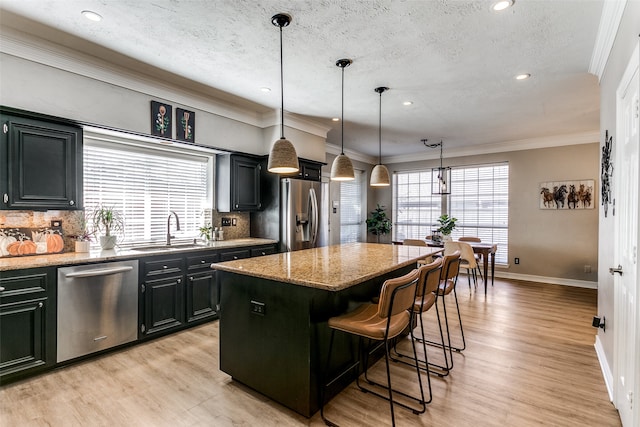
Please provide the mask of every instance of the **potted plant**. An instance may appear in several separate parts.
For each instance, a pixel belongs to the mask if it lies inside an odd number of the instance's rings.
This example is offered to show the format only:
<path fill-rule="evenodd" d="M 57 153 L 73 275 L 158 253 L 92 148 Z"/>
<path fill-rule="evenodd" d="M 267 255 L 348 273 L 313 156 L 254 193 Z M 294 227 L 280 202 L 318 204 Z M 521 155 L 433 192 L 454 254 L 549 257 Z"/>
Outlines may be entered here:
<path fill-rule="evenodd" d="M 206 224 L 206 225 L 199 227 L 200 235 L 206 242 L 206 243 L 210 243 L 214 238 L 214 227 L 209 223 Z"/>
<path fill-rule="evenodd" d="M 380 235 L 384 235 L 391 232 L 392 224 L 391 220 L 387 217 L 383 207 L 378 204 L 375 210 L 370 213 L 372 215 L 366 221 L 368 231 L 377 236 L 377 242 L 380 243 Z"/>
<path fill-rule="evenodd" d="M 104 233 L 99 238 L 100 246 L 104 249 L 112 249 L 116 246 L 118 235 L 124 231 L 124 222 L 121 214 L 112 207 L 108 207 L 103 205 L 98 205 L 93 212 L 92 216 L 93 220 L 93 227 L 96 232 L 100 232 Z"/>
<path fill-rule="evenodd" d="M 94 232 L 89 230 L 88 225 L 88 220 L 86 215 L 84 211 L 79 211 L 77 214 L 77 220 L 78 234 L 70 236 L 74 239 L 75 243 L 75 252 L 89 252 L 92 239 Z"/>
<path fill-rule="evenodd" d="M 440 227 L 436 230 L 444 236 L 444 240 L 451 240 L 450 233 L 455 229 L 456 225 L 457 218 L 453 217 L 450 217 L 446 214 L 440 216 L 437 220 L 440 224 Z"/>

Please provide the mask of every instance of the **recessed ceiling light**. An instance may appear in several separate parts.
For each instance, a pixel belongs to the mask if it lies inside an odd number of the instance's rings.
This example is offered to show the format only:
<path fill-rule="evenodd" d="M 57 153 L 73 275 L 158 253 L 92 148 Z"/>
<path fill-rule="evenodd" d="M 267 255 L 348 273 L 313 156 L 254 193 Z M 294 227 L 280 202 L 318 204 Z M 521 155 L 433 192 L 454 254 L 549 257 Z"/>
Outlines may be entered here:
<path fill-rule="evenodd" d="M 492 9 L 495 11 L 500 11 L 504 10 L 513 5 L 514 1 L 515 0 L 502 0 L 498 1 L 492 5 Z"/>
<path fill-rule="evenodd" d="M 524 74 L 519 74 L 515 76 L 515 79 L 518 80 L 525 80 L 531 77 L 531 74 L 527 73 L 522 73 Z"/>
<path fill-rule="evenodd" d="M 271 89 L 267 87 L 262 87 L 259 89 L 263 92 L 267 93 L 271 92 Z"/>
<path fill-rule="evenodd" d="M 403 104 L 405 106 L 409 106 L 413 104 L 413 102 L 411 101 L 404 101 Z"/>
<path fill-rule="evenodd" d="M 336 117 L 335 117 L 331 119 L 333 120 L 332 121 L 336 122 L 340 121 L 340 119 Z"/>
<path fill-rule="evenodd" d="M 102 16 L 95 12 L 87 10 L 85 10 L 81 12 L 83 16 L 88 19 L 95 22 L 98 22 L 102 20 Z"/>

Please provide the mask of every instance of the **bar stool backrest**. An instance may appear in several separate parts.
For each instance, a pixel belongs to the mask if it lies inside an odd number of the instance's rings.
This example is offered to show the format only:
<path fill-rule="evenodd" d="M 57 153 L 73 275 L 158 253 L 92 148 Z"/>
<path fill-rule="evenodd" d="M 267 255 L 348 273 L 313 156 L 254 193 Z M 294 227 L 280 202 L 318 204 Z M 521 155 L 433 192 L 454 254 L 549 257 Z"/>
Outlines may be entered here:
<path fill-rule="evenodd" d="M 419 275 L 418 286 L 416 296 L 419 297 L 435 292 L 438 286 L 440 278 L 442 266 L 442 258 L 438 258 L 431 263 L 421 266 L 419 269 Z"/>
<path fill-rule="evenodd" d="M 427 246 L 426 242 L 424 240 L 418 239 L 404 239 L 403 241 L 403 245 L 416 246 Z"/>
<path fill-rule="evenodd" d="M 460 253 L 457 249 L 456 251 L 450 254 L 444 256 L 443 261 L 443 265 L 440 279 L 441 281 L 452 280 L 457 278 L 459 269 L 460 261 Z"/>
<path fill-rule="evenodd" d="M 479 237 L 469 236 L 465 236 L 458 238 L 458 241 L 463 242 L 481 242 L 481 240 Z"/>
<path fill-rule="evenodd" d="M 380 299 L 378 305 L 378 316 L 382 318 L 390 317 L 408 310 L 412 309 L 415 301 L 416 287 L 419 276 L 419 269 L 414 269 L 409 273 L 400 277 L 386 280 L 383 284 L 380 294 Z"/>

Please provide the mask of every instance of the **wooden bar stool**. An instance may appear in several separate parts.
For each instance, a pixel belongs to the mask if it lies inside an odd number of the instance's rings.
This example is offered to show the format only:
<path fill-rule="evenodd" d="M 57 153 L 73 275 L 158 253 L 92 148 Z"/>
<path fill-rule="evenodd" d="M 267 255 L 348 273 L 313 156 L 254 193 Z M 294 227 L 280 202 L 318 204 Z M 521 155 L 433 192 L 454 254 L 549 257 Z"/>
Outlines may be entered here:
<path fill-rule="evenodd" d="M 359 366 L 362 358 L 363 339 L 367 338 L 371 342 L 378 342 L 374 349 L 367 350 L 364 360 L 364 373 L 366 380 L 370 385 L 379 387 L 388 391 L 388 396 L 377 392 L 372 389 L 363 387 L 360 383 L 360 373 L 356 378 L 356 384 L 362 391 L 371 393 L 388 401 L 390 405 L 392 425 L 395 426 L 394 403 L 411 410 L 416 414 L 423 413 L 426 409 L 423 386 L 417 359 L 415 342 L 412 328 L 410 331 L 415 361 L 414 367 L 417 375 L 420 391 L 419 398 L 400 391 L 392 387 L 389 363 L 390 341 L 401 334 L 410 324 L 413 314 L 413 310 L 419 273 L 416 268 L 404 276 L 384 281 L 381 291 L 378 304 L 367 303 L 346 314 L 330 318 L 327 325 L 331 328 L 331 335 L 325 375 L 326 379 L 330 367 L 331 355 L 335 332 L 340 331 L 359 337 L 358 354 L 356 361 L 345 369 L 337 376 L 330 381 L 326 382 L 320 391 L 320 408 L 321 416 L 327 426 L 337 426 L 333 422 L 327 419 L 324 414 L 324 398 L 325 390 L 354 368 Z M 386 368 L 387 384 L 380 384 L 366 378 L 369 356 L 383 345 Z M 392 397 L 395 392 L 419 404 L 417 409 L 397 401 Z"/>

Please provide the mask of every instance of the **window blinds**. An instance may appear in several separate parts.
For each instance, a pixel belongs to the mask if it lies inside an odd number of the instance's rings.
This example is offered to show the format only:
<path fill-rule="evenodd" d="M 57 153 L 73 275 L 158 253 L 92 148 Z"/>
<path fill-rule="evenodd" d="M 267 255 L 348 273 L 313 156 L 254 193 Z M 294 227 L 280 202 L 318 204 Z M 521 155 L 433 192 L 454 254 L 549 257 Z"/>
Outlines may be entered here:
<path fill-rule="evenodd" d="M 158 147 L 148 148 L 140 144 L 129 145 L 89 138 L 85 138 L 84 153 L 84 190 L 85 210 L 89 215 L 96 206 L 100 204 L 111 206 L 120 211 L 124 218 L 125 228 L 124 239 L 118 242 L 122 246 L 138 243 L 149 243 L 166 240 L 167 220 L 170 211 L 175 211 L 180 219 L 181 231 L 175 232 L 175 219 L 172 219 L 172 234 L 178 238 L 194 238 L 199 236 L 198 228 L 203 224 L 203 209 L 209 205 L 210 198 L 208 189 L 212 188 L 210 167 L 213 156 L 209 154 L 162 149 Z"/>
<path fill-rule="evenodd" d="M 340 226 L 341 224 L 340 233 L 341 243 L 357 242 L 362 240 L 363 230 L 364 230 L 362 208 L 362 201 L 363 171 L 355 171 L 355 180 L 351 181 L 344 181 L 340 183 Z"/>

